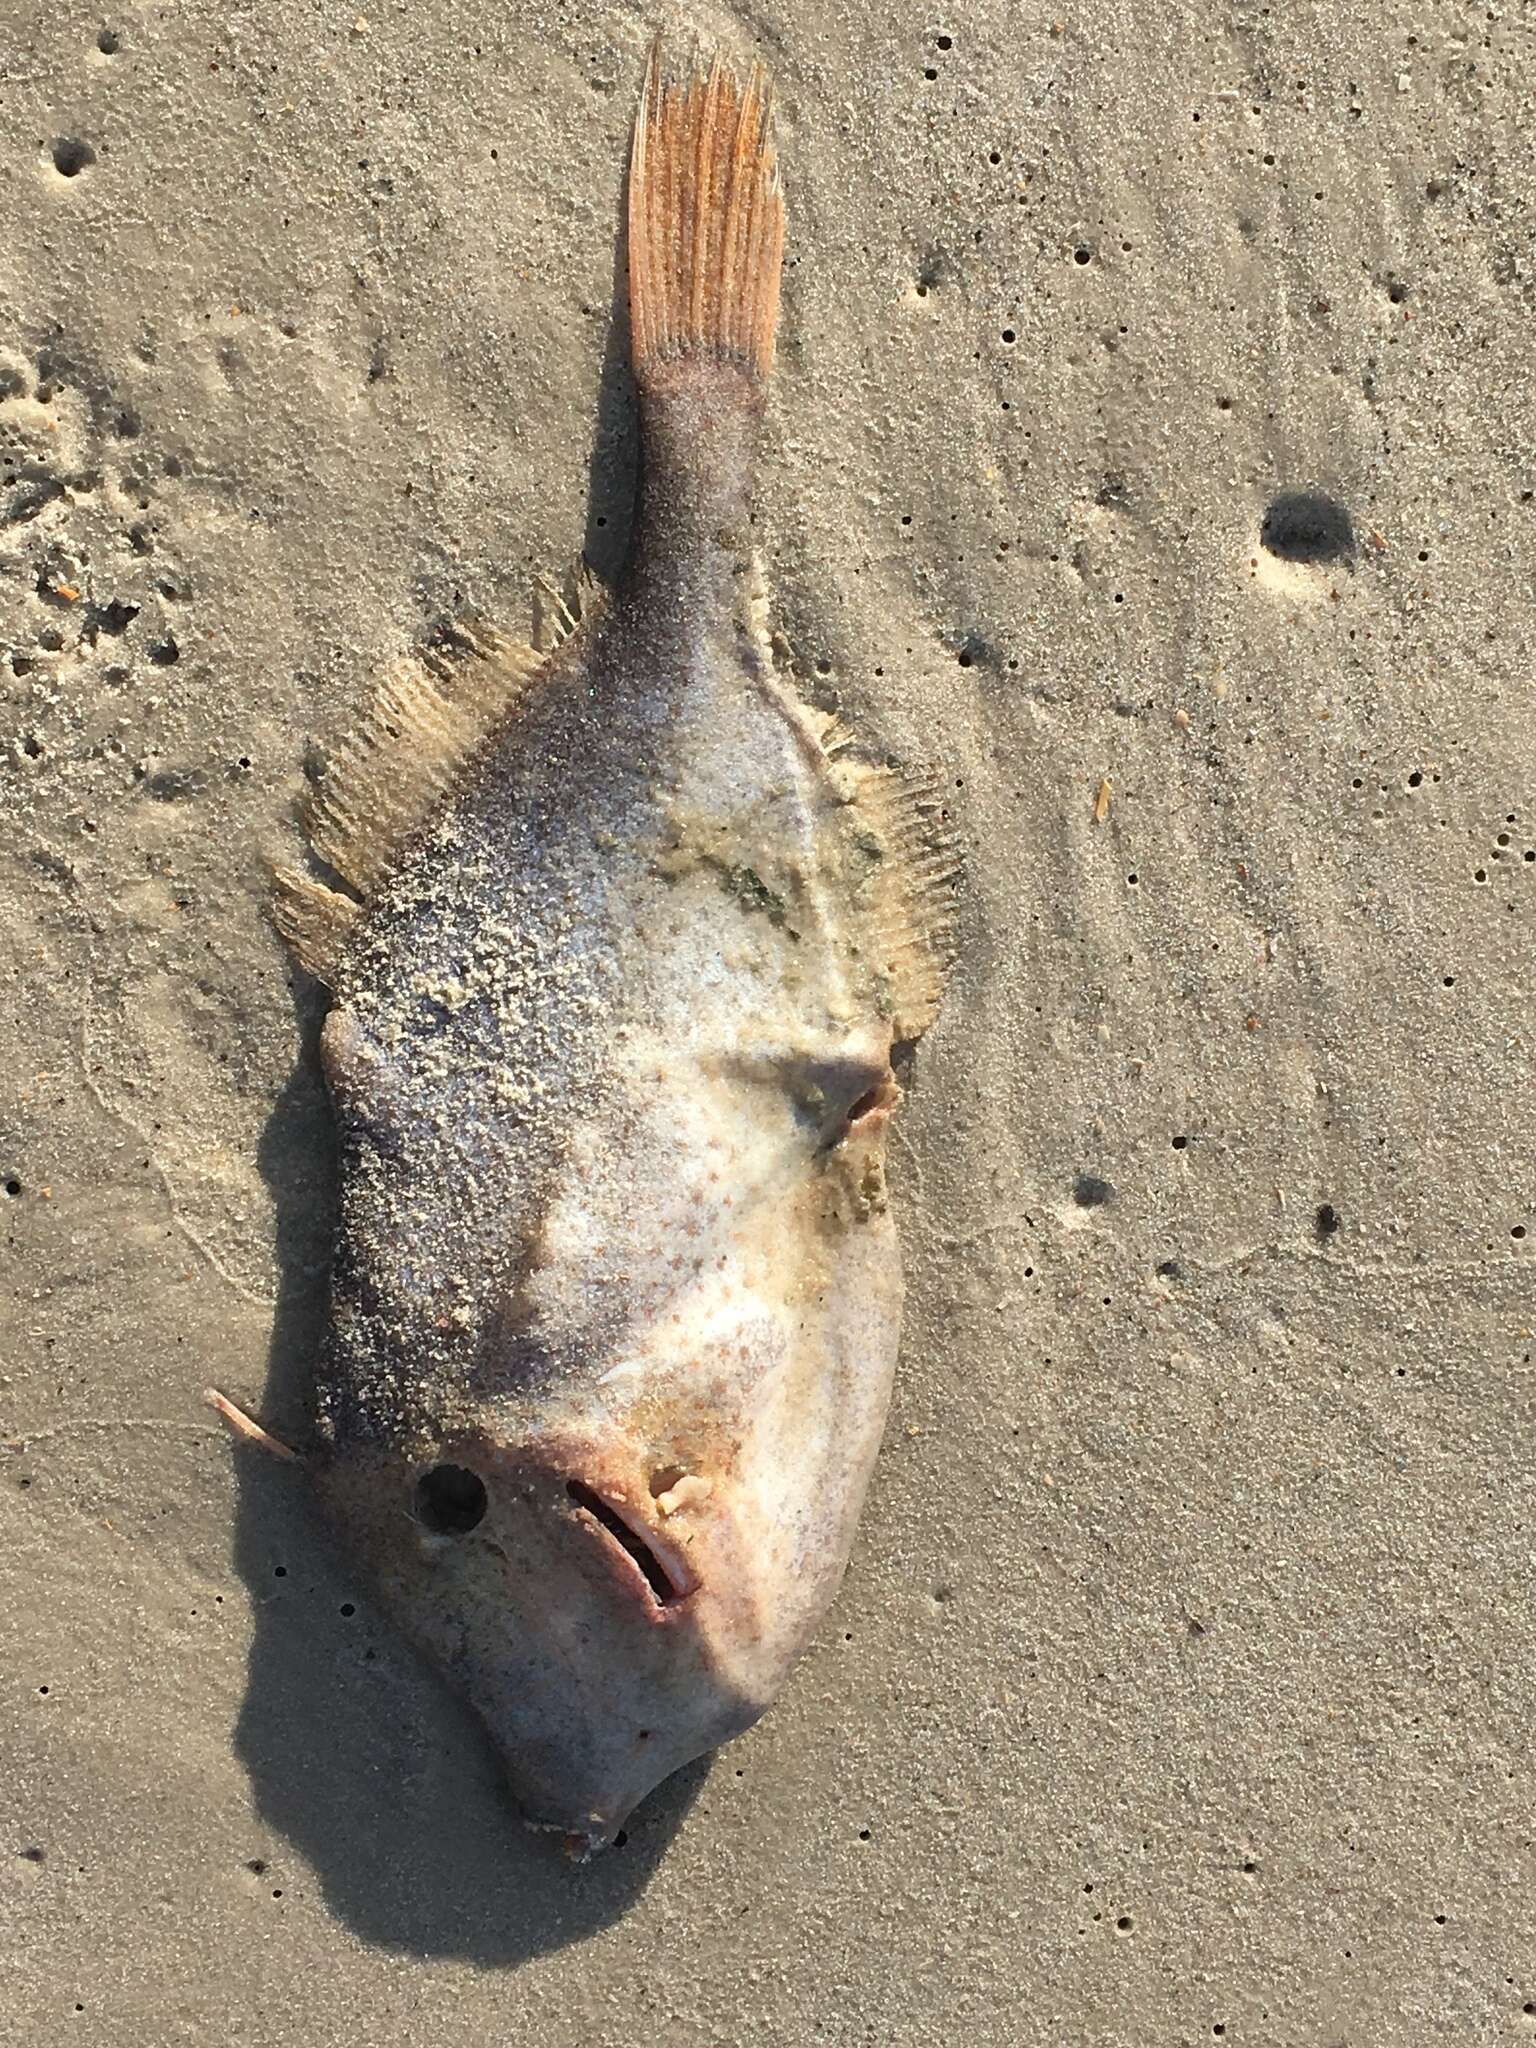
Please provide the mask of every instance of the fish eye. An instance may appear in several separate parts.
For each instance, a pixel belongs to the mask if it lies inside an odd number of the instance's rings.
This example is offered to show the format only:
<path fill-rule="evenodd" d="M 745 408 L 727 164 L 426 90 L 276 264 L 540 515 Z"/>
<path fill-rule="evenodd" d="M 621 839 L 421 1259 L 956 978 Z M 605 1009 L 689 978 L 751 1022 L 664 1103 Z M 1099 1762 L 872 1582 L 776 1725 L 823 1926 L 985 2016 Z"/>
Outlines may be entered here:
<path fill-rule="evenodd" d="M 467 1533 L 478 1525 L 487 1511 L 488 1497 L 484 1482 L 472 1470 L 450 1463 L 441 1463 L 430 1468 L 419 1477 L 415 1490 L 415 1510 L 417 1518 L 433 1533 L 455 1535 Z"/>

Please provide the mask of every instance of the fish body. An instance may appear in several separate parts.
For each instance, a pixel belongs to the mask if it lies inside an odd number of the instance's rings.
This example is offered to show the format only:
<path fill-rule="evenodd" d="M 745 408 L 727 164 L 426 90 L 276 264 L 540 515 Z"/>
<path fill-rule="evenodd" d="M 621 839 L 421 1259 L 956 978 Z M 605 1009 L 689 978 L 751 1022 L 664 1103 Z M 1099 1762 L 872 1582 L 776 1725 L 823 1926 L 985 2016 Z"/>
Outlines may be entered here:
<path fill-rule="evenodd" d="M 342 1149 L 341 1215 L 310 1469 L 323 1504 L 393 1616 L 484 1717 L 529 1821 L 597 1847 L 671 1771 L 748 1726 L 776 1694 L 840 1581 L 886 1413 L 900 1324 L 901 1266 L 883 1172 L 888 1123 L 900 1097 L 890 1056 L 927 1026 L 939 996 L 950 866 L 936 800 L 847 746 L 776 671 L 751 541 L 751 485 L 777 312 L 784 215 L 762 77 L 715 67 L 669 85 L 652 57 L 629 179 L 631 321 L 644 460 L 635 549 L 623 580 L 543 657 L 473 628 L 393 672 L 320 793 L 310 838 L 342 887 L 293 873 L 280 878 L 278 923 L 335 997 L 321 1040 Z"/>

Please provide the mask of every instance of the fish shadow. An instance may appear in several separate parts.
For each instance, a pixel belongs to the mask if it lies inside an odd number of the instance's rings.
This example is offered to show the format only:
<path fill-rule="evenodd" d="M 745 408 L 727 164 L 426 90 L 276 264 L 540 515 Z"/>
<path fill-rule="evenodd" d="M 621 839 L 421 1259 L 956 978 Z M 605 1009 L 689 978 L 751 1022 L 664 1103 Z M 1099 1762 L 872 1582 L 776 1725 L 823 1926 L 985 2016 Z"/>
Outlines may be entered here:
<path fill-rule="evenodd" d="M 308 1499 L 303 1469 L 244 1448 L 237 1453 L 236 1566 L 251 1594 L 254 1631 L 235 1742 L 262 1822 L 303 1856 L 330 1906 L 362 1939 L 395 1950 L 506 1967 L 591 1935 L 616 1921 L 640 1896 L 709 1773 L 707 1758 L 676 1774 L 646 1801 L 613 1848 L 577 1866 L 552 1839 L 524 1828 L 478 1721 L 376 1614 Z M 326 992 L 300 974 L 294 994 L 300 1055 L 265 1127 L 257 1160 L 274 1202 L 278 1288 L 261 1416 L 276 1435 L 301 1446 L 308 1434 L 315 1360 L 325 1324 L 338 1193 L 334 1121 L 317 1054 Z M 634 395 L 629 373 L 623 228 L 616 252 L 613 308 L 597 406 L 585 553 L 598 572 L 612 578 L 627 551 L 637 468 Z M 301 1891 L 303 1878 L 270 1849 L 250 1863 L 276 1893 Z"/>
<path fill-rule="evenodd" d="M 637 501 L 640 463 L 637 396 L 630 368 L 630 329 L 628 299 L 627 178 L 617 231 L 606 343 L 600 371 L 589 475 L 588 502 L 582 552 L 586 562 L 608 586 L 617 582 L 630 552 Z"/>

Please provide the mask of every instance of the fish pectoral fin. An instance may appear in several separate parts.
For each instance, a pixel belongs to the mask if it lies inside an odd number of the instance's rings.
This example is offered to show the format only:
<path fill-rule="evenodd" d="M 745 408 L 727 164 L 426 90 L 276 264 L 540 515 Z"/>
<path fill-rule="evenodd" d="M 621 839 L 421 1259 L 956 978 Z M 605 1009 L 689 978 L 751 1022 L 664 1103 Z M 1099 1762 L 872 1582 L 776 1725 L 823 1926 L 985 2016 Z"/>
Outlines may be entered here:
<path fill-rule="evenodd" d="M 864 889 L 877 957 L 887 981 L 894 1038 L 907 1042 L 920 1037 L 934 1019 L 955 954 L 954 927 L 955 889 L 961 865 L 959 841 L 953 831 L 938 774 L 917 774 L 890 766 L 860 765 L 852 770 L 854 812 L 867 832 L 874 857 Z"/>

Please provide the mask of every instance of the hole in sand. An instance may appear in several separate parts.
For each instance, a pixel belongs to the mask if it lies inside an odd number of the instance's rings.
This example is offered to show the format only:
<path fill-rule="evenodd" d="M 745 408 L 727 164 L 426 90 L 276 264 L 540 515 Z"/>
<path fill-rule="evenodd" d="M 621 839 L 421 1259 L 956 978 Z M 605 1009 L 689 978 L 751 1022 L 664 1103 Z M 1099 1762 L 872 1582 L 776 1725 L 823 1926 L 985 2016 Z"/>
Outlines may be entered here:
<path fill-rule="evenodd" d="M 477 1474 L 461 1466 L 445 1463 L 430 1468 L 418 1480 L 415 1492 L 415 1509 L 418 1520 L 435 1533 L 460 1534 L 473 1530 L 485 1516 L 488 1503 L 485 1485 Z"/>
<path fill-rule="evenodd" d="M 668 1604 L 679 1598 L 679 1591 L 656 1556 L 636 1533 L 599 1494 L 579 1480 L 571 1479 L 567 1484 L 567 1492 L 572 1501 L 587 1513 L 625 1550 L 642 1574 L 658 1604 Z"/>
<path fill-rule="evenodd" d="M 51 145 L 51 155 L 54 168 L 63 178 L 73 178 L 96 161 L 96 152 L 87 142 L 74 138 L 59 138 Z"/>
<path fill-rule="evenodd" d="M 1261 544 L 1269 553 L 1288 561 L 1312 565 L 1346 560 L 1354 554 L 1355 540 L 1350 514 L 1344 506 L 1319 491 L 1282 492 L 1271 501 L 1264 514 L 1260 534 Z"/>

